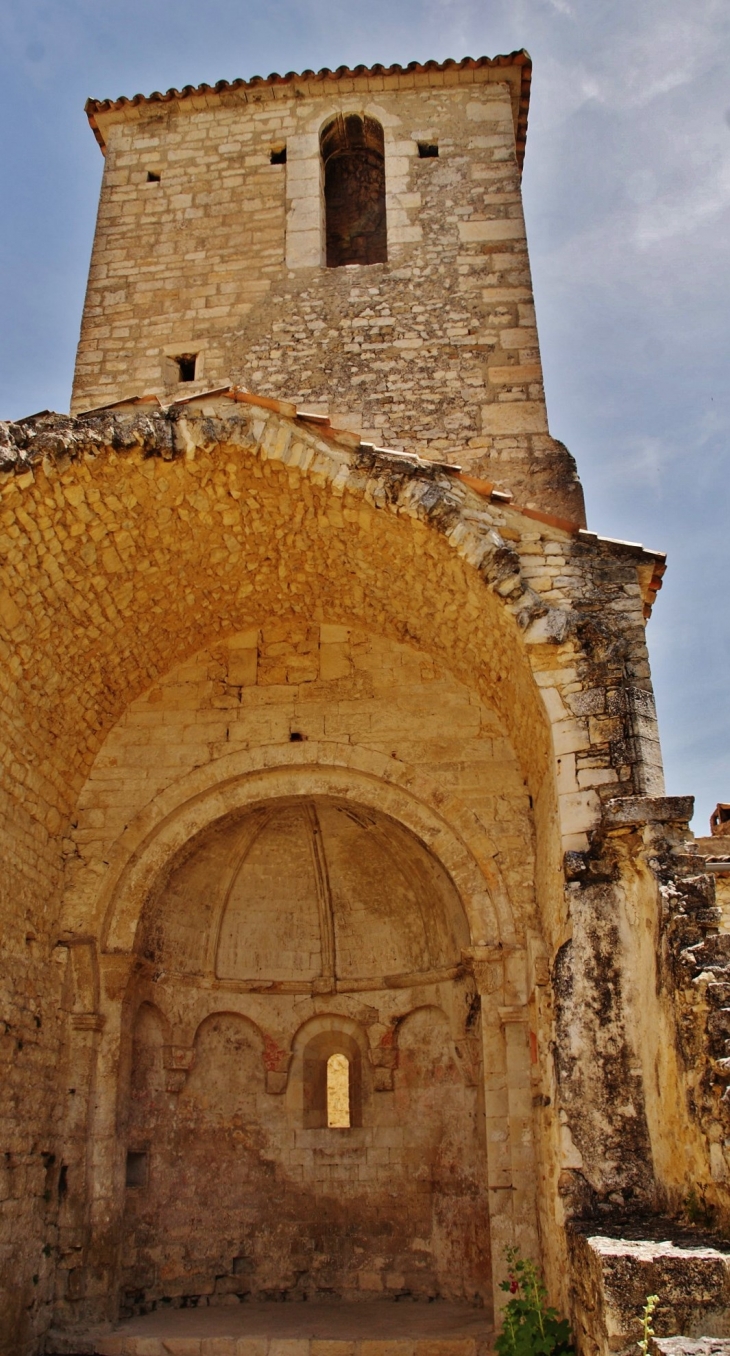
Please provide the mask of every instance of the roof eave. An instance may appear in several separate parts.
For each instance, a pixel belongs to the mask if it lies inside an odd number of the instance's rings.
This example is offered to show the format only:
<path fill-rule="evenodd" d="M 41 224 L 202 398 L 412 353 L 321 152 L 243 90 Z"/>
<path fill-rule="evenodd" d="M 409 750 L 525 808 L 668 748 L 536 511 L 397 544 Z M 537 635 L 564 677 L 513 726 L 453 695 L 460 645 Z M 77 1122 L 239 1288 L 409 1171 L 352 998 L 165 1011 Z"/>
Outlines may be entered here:
<path fill-rule="evenodd" d="M 424 63 L 412 62 L 405 67 L 396 64 L 386 67 L 378 63 L 371 67 L 359 66 L 352 69 L 343 66 L 334 71 L 324 67 L 319 71 L 290 72 L 282 76 L 275 72 L 265 78 L 256 75 L 249 80 L 218 81 L 214 86 L 203 83 L 197 86 L 185 85 L 181 91 L 173 87 L 164 93 L 156 91 L 147 96 L 140 94 L 115 100 L 87 99 L 85 109 L 89 123 L 103 154 L 107 151 L 104 132 L 99 120 L 109 114 L 130 112 L 138 107 L 203 99 L 208 100 L 235 93 L 247 96 L 249 92 L 260 97 L 262 89 L 270 88 L 272 97 L 285 86 L 307 85 L 311 94 L 311 85 L 321 85 L 323 91 L 336 83 L 371 79 L 399 81 L 408 76 L 439 75 L 449 72 L 463 73 L 466 82 L 469 72 L 511 69 L 519 73 L 519 86 L 513 99 L 513 111 L 518 167 L 522 170 L 526 142 L 532 63 L 529 53 L 523 49 L 494 57 L 464 58 L 460 61 L 449 59 L 440 63 L 433 60 Z"/>

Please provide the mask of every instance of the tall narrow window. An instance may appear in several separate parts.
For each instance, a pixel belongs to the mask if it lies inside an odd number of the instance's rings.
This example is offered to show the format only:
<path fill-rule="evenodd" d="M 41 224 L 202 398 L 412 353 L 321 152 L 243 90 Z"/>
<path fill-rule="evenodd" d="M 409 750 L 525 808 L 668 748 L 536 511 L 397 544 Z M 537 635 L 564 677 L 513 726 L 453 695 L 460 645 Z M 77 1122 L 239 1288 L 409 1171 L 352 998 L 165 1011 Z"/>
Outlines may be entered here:
<path fill-rule="evenodd" d="M 324 167 L 324 188 L 326 219 L 326 261 L 328 267 L 385 262 L 387 257 L 384 145 L 383 129 L 376 120 L 352 114 L 338 116 L 323 129 L 320 138 L 321 153 Z"/>
<path fill-rule="evenodd" d="M 325 1129 L 356 1128 L 362 1126 L 363 1104 L 363 1079 L 361 1047 L 351 1033 L 333 1029 L 319 1032 L 309 1040 L 303 1051 L 303 1124 L 306 1129 Z"/>
<path fill-rule="evenodd" d="M 346 1055 L 336 1052 L 327 1060 L 327 1127 L 332 1128 L 351 1128 L 350 1108 L 350 1065 Z"/>

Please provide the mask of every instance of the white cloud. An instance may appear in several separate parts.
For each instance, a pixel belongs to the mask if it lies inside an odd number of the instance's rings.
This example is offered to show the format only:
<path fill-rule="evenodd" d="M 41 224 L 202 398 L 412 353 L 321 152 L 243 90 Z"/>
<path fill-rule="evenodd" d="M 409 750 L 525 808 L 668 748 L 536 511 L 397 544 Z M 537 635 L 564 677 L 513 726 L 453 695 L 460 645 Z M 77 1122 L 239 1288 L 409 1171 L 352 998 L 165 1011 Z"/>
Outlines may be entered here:
<path fill-rule="evenodd" d="M 675 199 L 656 203 L 640 212 L 636 225 L 634 238 L 641 249 L 647 249 L 660 241 L 691 234 L 730 207 L 730 153 L 725 160 L 716 166 L 704 180 L 698 178 Z"/>

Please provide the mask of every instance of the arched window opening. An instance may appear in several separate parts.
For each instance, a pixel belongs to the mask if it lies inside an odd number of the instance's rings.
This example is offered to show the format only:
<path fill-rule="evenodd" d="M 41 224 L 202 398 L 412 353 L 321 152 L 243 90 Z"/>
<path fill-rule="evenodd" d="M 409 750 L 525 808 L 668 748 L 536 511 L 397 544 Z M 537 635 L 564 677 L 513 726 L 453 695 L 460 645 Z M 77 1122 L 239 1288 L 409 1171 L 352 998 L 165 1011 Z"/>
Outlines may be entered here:
<path fill-rule="evenodd" d="M 338 116 L 323 129 L 320 138 L 321 153 L 324 167 L 324 188 L 326 223 L 326 262 L 328 267 L 386 262 L 387 256 L 384 145 L 383 129 L 376 120 L 354 114 Z"/>
<path fill-rule="evenodd" d="M 308 1129 L 352 1129 L 362 1126 L 362 1058 L 360 1046 L 354 1036 L 341 1030 L 319 1032 L 308 1042 L 303 1052 L 303 1095 L 304 1127 Z"/>
<path fill-rule="evenodd" d="M 350 1062 L 343 1053 L 335 1053 L 330 1056 L 327 1062 L 327 1128 L 351 1128 L 350 1106 Z"/>

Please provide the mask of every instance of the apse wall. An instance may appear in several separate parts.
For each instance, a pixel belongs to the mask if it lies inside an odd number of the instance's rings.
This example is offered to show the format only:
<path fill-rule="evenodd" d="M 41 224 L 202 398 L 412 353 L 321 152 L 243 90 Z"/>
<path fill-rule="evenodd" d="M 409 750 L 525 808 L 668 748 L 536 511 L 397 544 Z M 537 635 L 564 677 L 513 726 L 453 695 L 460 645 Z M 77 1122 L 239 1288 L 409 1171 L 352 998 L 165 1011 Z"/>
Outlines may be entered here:
<path fill-rule="evenodd" d="M 266 1031 L 239 1012 L 218 1010 L 203 1020 L 195 1033 L 183 1084 L 164 1070 L 164 1022 L 152 1006 L 143 1004 L 136 1021 L 128 1115 L 120 1129 L 128 1150 L 119 1299 L 123 1315 L 165 1304 L 223 1304 L 249 1299 L 396 1298 L 468 1300 L 491 1309 L 492 1281 L 483 1099 L 470 1069 L 459 1066 L 448 1014 L 431 1001 L 437 993 L 399 992 L 398 1006 L 403 1014 L 388 1027 L 393 1058 L 389 1080 L 377 1079 L 368 1054 L 372 1028 L 385 1022 L 388 997 L 369 991 L 356 1005 L 332 1002 L 328 1015 L 308 1019 L 294 1036 L 286 1090 L 266 1079 Z M 357 1111 L 350 1126 L 314 1125 L 307 1113 L 314 1061 L 309 1053 L 323 1034 L 334 1049 L 347 1049 Z M 274 1003 L 273 1019 L 296 1018 L 294 999 Z M 185 994 L 176 993 L 177 1007 L 185 1007 Z"/>
<path fill-rule="evenodd" d="M 531 802 L 517 760 L 496 713 L 427 654 L 354 627 L 288 619 L 239 634 L 180 665 L 129 706 L 104 743 L 80 798 L 65 906 L 65 926 L 95 931 L 103 954 L 102 1009 L 106 1013 L 88 1131 L 97 1168 L 89 1180 L 67 1144 L 69 1222 L 79 1213 L 84 1180 L 91 1181 L 91 1212 L 118 1221 L 102 1240 L 109 1294 L 128 1313 L 154 1304 L 329 1293 L 365 1298 L 376 1293 L 469 1299 L 491 1308 L 493 1227 L 488 1206 L 489 1184 L 508 1180 L 514 1143 L 531 1140 L 528 1083 L 508 1115 L 503 1084 L 500 1025 L 525 998 L 524 933 L 535 925 Z M 161 798 L 180 796 L 204 768 L 215 801 L 203 831 L 176 829 L 176 851 L 151 847 L 157 873 L 131 933 L 104 881 L 133 824 L 161 825 Z M 312 1040 L 325 1040 L 358 1064 L 357 1114 L 349 1128 L 333 1129 L 311 1119 Z M 453 838 L 453 860 L 471 860 L 486 911 L 478 915 L 465 879 L 394 813 L 386 780 L 390 766 L 413 807 L 425 796 Z M 216 767 L 222 780 L 239 754 L 256 762 L 262 795 L 241 812 L 215 811 Z M 58 1317 L 75 1322 L 78 1306 L 62 1273 L 76 1264 L 70 1224 L 60 1258 Z M 474 977 L 475 954 L 505 970 L 505 988 L 484 1004 Z M 498 1211 L 524 1208 L 511 1187 L 492 1194 Z M 349 749 L 360 771 L 335 776 Z M 316 752 L 316 785 L 308 791 L 307 762 Z M 485 1040 L 491 1064 L 486 1084 L 481 1052 Z M 489 1135 L 499 1162 L 487 1169 Z"/>
<path fill-rule="evenodd" d="M 417 769 L 436 780 L 445 806 L 456 799 L 489 839 L 513 907 L 524 928 L 534 917 L 534 858 L 530 799 L 517 759 L 496 713 L 426 654 L 352 627 L 278 618 L 192 657 L 131 704 L 106 739 L 79 799 L 74 853 L 67 866 L 67 927 L 87 929 L 112 846 L 140 809 L 187 772 L 240 750 L 314 741 L 361 748 Z"/>

